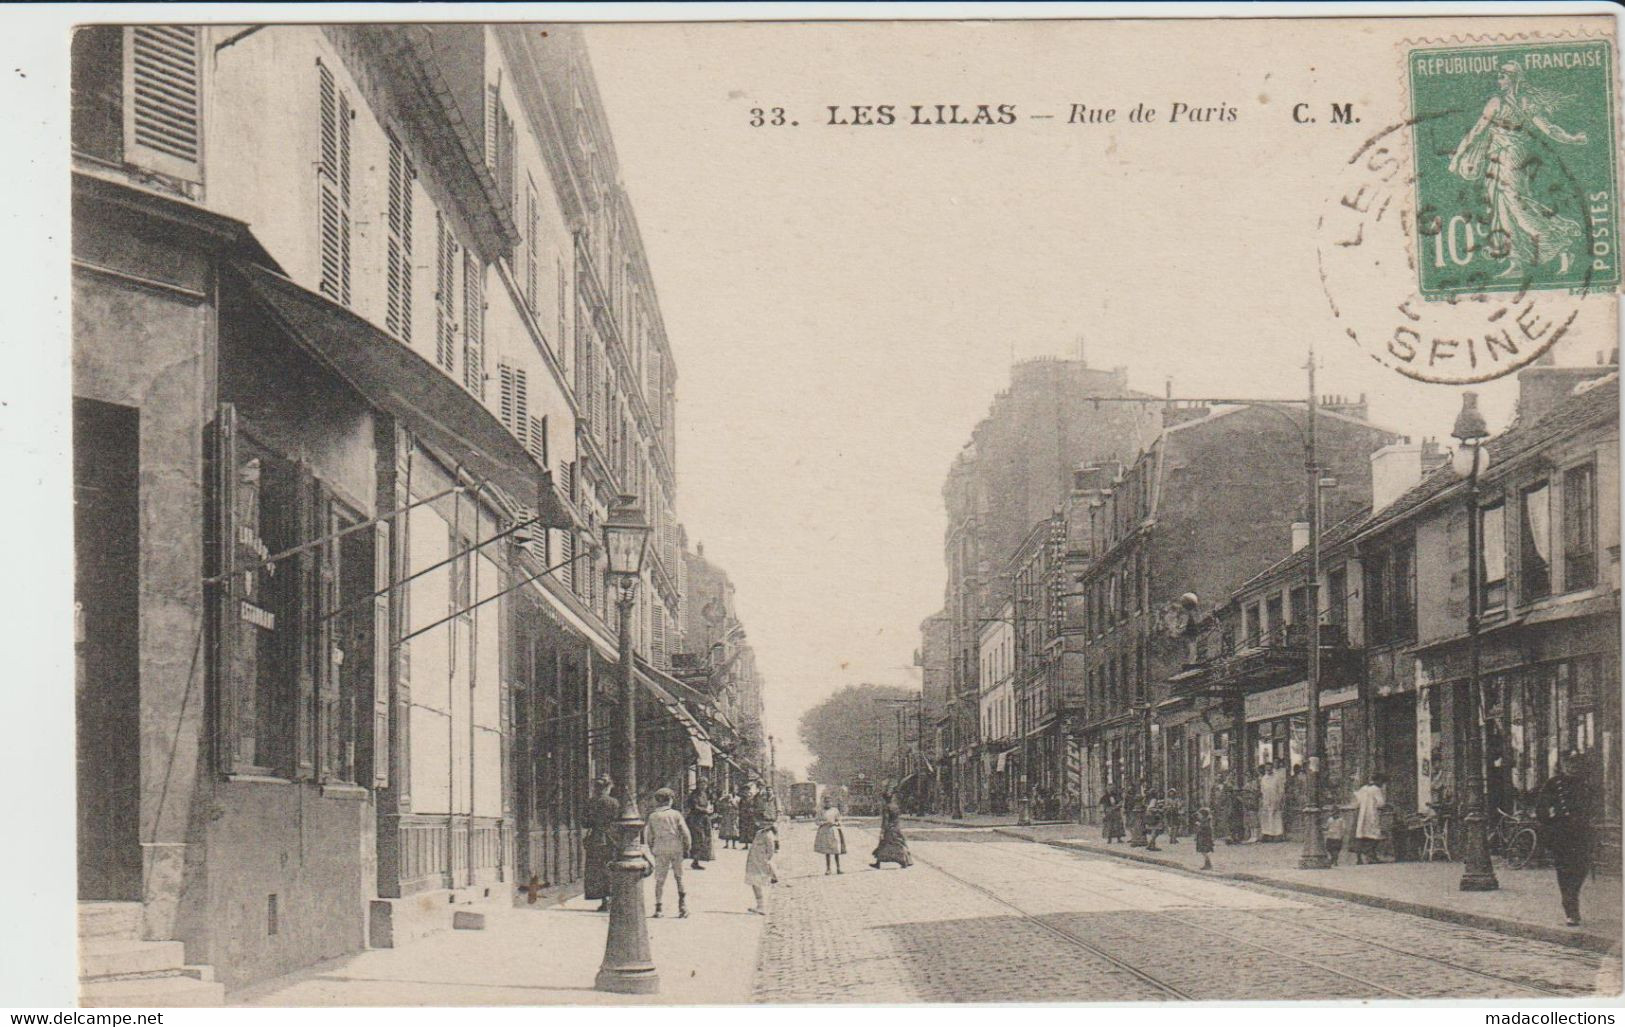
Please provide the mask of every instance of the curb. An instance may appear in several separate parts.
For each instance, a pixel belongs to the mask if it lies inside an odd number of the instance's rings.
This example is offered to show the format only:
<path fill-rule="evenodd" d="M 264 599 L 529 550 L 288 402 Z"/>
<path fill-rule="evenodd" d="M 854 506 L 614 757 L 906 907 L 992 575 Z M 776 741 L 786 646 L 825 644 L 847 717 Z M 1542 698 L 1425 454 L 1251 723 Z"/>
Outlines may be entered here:
<path fill-rule="evenodd" d="M 1620 943 L 1598 936 L 1546 927 L 1518 920 L 1491 916 L 1300 882 L 1283 880 L 1259 874 L 1233 871 L 1196 871 L 1174 860 L 1074 841 L 1039 839 L 1016 827 L 987 825 L 993 832 L 1023 841 L 1050 846 L 1064 851 L 1079 852 L 1153 865 L 1204 879 L 1223 879 L 1265 886 L 1349 902 L 1490 931 L 1506 935 L 1607 954 L 1619 951 Z M 930 818 L 912 818 L 931 823 L 965 827 L 978 826 Z"/>

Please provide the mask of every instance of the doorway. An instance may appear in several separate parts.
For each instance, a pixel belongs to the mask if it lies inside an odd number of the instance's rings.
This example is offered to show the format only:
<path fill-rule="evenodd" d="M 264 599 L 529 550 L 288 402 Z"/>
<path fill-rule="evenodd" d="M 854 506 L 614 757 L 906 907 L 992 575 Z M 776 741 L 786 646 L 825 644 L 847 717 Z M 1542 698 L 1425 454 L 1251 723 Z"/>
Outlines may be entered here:
<path fill-rule="evenodd" d="M 139 421 L 136 409 L 76 397 L 73 407 L 75 648 L 78 863 L 78 895 L 81 900 L 140 900 L 142 896 L 139 836 L 140 772 L 139 725 Z"/>

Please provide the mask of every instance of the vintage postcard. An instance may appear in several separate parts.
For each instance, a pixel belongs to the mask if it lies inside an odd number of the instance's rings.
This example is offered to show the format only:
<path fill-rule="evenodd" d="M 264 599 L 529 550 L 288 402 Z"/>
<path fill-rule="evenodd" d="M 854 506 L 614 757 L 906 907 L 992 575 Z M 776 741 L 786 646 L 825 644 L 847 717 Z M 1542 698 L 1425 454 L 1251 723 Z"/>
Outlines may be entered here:
<path fill-rule="evenodd" d="M 1618 999 L 1622 988 L 1619 381 L 1620 41 L 1614 14 L 1210 17 L 1105 16 L 879 20 L 753 20 L 753 10 L 619 14 L 582 5 L 442 22 L 405 8 L 232 8 L 88 10 L 62 31 L 71 185 L 71 448 L 76 890 L 79 959 L 63 1002 L 95 1007 L 1133 1002 Z"/>

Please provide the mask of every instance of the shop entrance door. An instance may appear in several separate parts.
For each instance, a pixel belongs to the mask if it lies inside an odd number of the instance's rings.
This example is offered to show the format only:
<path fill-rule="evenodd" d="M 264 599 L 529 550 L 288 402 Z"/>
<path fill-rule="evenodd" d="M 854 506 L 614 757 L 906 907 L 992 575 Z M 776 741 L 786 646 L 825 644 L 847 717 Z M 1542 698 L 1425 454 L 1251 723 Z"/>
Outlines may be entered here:
<path fill-rule="evenodd" d="M 140 900 L 142 896 L 139 836 L 140 771 L 139 674 L 139 423 L 136 409 L 76 398 L 73 407 L 78 873 L 78 897 L 83 900 Z"/>

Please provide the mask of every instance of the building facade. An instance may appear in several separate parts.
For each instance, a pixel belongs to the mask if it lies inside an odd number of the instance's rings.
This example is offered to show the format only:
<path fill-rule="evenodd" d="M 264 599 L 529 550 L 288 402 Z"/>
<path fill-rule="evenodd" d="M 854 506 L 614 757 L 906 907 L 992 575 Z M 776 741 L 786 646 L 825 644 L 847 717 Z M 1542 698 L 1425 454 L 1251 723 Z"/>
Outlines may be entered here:
<path fill-rule="evenodd" d="M 673 479 L 674 365 L 580 34 L 566 27 L 352 25 L 319 27 L 88 26 L 73 38 L 75 488 L 81 752 L 118 753 L 81 762 L 81 893 L 89 922 L 127 922 L 135 940 L 183 942 L 187 963 L 212 965 L 221 984 L 237 986 L 368 945 L 393 945 L 448 922 L 451 904 L 518 892 L 567 895 L 581 878 L 580 811 L 590 777 L 615 765 L 616 623 L 598 538 L 610 505 L 633 495 L 655 528 L 633 623 L 649 747 L 673 735 L 685 765 L 700 759 L 705 731 L 663 668 L 681 622 Z"/>

